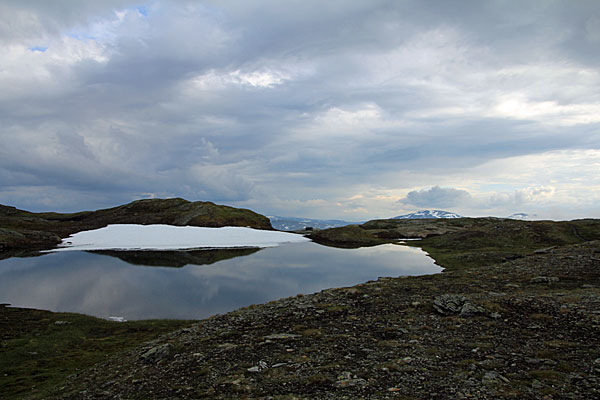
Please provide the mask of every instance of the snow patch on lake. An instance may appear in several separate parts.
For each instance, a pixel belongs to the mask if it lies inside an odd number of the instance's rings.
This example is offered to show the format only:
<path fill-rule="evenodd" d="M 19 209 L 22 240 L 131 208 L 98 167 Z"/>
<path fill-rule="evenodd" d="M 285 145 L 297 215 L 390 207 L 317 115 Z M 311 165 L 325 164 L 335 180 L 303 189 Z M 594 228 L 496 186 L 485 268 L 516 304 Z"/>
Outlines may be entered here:
<path fill-rule="evenodd" d="M 305 242 L 310 240 L 301 235 L 284 232 L 261 230 L 243 227 L 228 227 L 214 228 L 187 226 L 154 225 L 118 224 L 94 230 L 78 232 L 63 240 L 57 248 L 50 251 L 93 250 L 175 250 L 213 248 L 261 247 L 272 247 L 291 242 Z"/>

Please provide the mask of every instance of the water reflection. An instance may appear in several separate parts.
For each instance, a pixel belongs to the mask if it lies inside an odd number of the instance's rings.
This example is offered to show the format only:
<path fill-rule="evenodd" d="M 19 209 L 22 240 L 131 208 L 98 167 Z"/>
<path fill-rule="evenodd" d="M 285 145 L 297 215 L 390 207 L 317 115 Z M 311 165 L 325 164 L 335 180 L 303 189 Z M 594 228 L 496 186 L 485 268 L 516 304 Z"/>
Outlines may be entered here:
<path fill-rule="evenodd" d="M 187 251 L 183 250 L 179 251 L 120 251 L 114 250 L 88 251 L 91 253 L 109 256 L 118 258 L 130 264 L 145 266 L 182 267 L 188 265 L 209 265 L 220 261 L 242 256 L 246 256 L 261 250 L 260 248 L 237 248 L 233 249 L 221 249 L 199 250 Z"/>
<path fill-rule="evenodd" d="M 385 276 L 418 275 L 434 273 L 441 270 L 425 253 L 418 249 L 391 244 L 359 249 L 340 249 L 327 247 L 312 243 L 301 243 L 260 250 L 246 248 L 248 255 L 214 261 L 209 265 L 195 265 L 185 260 L 209 260 L 216 255 L 188 254 L 201 252 L 170 252 L 152 261 L 150 254 L 141 255 L 110 254 L 116 257 L 84 252 L 53 253 L 34 258 L 13 258 L 0 261 L 0 303 L 10 303 L 15 306 L 84 313 L 101 317 L 120 316 L 128 319 L 171 318 L 197 319 L 245 306 L 303 293 L 312 293 L 327 288 L 348 286 Z M 123 261 L 152 264 L 155 268 L 141 268 Z M 188 265 L 183 268 L 164 268 L 157 265 L 178 266 L 182 263 Z M 177 261 L 177 255 L 183 256 L 184 260 Z"/>

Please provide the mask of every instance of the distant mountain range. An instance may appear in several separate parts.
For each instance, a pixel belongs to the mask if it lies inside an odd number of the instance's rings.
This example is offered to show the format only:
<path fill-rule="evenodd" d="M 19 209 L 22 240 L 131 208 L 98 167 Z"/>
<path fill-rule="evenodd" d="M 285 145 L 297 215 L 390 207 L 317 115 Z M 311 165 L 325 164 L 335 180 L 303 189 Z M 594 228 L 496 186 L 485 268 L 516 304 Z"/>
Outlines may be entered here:
<path fill-rule="evenodd" d="M 416 212 L 399 216 L 394 217 L 391 219 L 428 219 L 449 218 L 462 218 L 462 216 L 455 213 L 439 210 L 422 210 Z"/>
<path fill-rule="evenodd" d="M 305 218 L 270 216 L 269 218 L 273 227 L 276 229 L 284 231 L 292 231 L 303 230 L 307 227 L 318 229 L 325 229 L 355 224 L 361 224 L 364 222 L 352 222 L 341 220 L 325 220 Z M 451 219 L 460 218 L 464 217 L 456 213 L 440 210 L 422 210 L 394 217 L 391 219 L 433 219 L 448 218 Z M 536 218 L 537 214 L 518 213 L 505 217 L 509 219 L 526 220 L 532 220 Z"/>
<path fill-rule="evenodd" d="M 536 218 L 538 216 L 535 214 L 520 213 L 516 213 L 507 217 L 508 219 L 525 220 L 532 220 Z"/>
<path fill-rule="evenodd" d="M 325 220 L 305 218 L 287 217 L 273 216 L 269 216 L 272 226 L 276 229 L 284 231 L 290 231 L 303 230 L 307 227 L 311 227 L 315 229 L 325 229 L 361 223 L 363 222 L 352 222 L 340 220 Z"/>
<path fill-rule="evenodd" d="M 273 216 L 269 216 L 272 226 L 276 229 L 286 231 L 292 231 L 303 230 L 307 227 L 311 227 L 315 229 L 325 229 L 355 224 L 360 224 L 364 222 L 352 222 L 341 220 L 325 220 L 304 218 Z M 440 210 L 422 210 L 413 213 L 395 217 L 392 219 L 414 219 L 437 218 L 461 218 L 461 216 L 457 214 Z"/>

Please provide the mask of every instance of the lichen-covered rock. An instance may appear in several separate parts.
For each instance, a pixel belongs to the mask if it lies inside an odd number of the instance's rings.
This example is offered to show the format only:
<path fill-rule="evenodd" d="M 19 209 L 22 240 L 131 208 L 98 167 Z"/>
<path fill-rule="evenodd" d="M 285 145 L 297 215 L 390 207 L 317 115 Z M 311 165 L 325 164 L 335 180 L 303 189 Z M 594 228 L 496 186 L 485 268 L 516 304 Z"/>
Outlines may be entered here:
<path fill-rule="evenodd" d="M 559 279 L 558 277 L 548 276 L 538 276 L 531 279 L 530 282 L 531 283 L 539 284 L 540 283 L 554 283 L 559 281 Z"/>
<path fill-rule="evenodd" d="M 161 344 L 150 348 L 146 352 L 141 355 L 141 359 L 147 362 L 157 362 L 167 357 L 170 353 L 173 347 L 170 343 Z"/>
<path fill-rule="evenodd" d="M 454 294 L 444 294 L 435 298 L 433 304 L 434 309 L 439 313 L 443 315 L 459 314 L 463 317 L 471 317 L 480 314 L 485 313 L 485 309 L 475 305 L 469 301 L 466 297 Z"/>
<path fill-rule="evenodd" d="M 466 297 L 459 295 L 449 294 L 445 294 L 435 298 L 433 304 L 434 309 L 439 313 L 443 315 L 456 314 L 460 313 L 461 310 L 467 299 Z"/>

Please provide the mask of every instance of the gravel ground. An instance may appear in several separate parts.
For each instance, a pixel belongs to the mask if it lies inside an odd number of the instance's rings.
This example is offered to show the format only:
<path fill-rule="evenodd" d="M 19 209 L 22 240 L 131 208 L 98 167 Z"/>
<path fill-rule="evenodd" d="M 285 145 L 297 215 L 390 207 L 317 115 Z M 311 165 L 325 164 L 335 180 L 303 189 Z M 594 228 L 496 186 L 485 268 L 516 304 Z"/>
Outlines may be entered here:
<path fill-rule="evenodd" d="M 327 399 L 600 399 L 600 240 L 584 244 L 551 248 L 505 263 L 420 277 L 385 278 L 348 288 L 326 290 L 316 294 L 285 299 L 213 317 L 162 337 L 71 377 L 54 397 L 74 399 L 168 398 Z"/>

